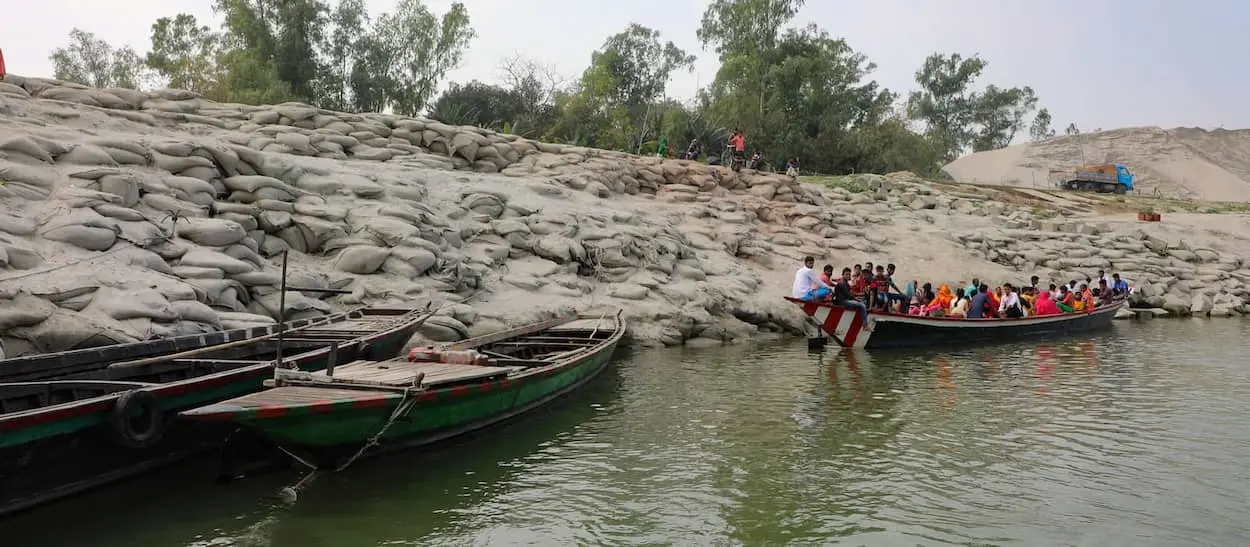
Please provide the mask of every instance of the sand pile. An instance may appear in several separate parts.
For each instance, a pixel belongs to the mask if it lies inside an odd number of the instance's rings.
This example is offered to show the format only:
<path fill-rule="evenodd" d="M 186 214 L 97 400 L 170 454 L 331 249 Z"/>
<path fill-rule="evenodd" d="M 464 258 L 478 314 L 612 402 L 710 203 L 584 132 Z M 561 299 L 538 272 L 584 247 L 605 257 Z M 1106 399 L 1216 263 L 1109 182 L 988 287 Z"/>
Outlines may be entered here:
<path fill-rule="evenodd" d="M 999 150 L 972 154 L 950 163 L 943 169 L 958 181 L 1036 187 L 1051 187 L 1050 170 L 1070 169 L 1082 164 L 1123 163 L 1135 172 L 1135 185 L 1141 193 L 1183 198 L 1217 201 L 1250 201 L 1250 130 L 1205 130 L 1193 128 L 1162 129 L 1157 127 L 1121 129 L 1021 144 Z"/>
<path fill-rule="evenodd" d="M 1084 245 L 1102 249 L 1125 239 L 1164 250 L 1123 268 L 1145 284 L 1207 298 L 1183 312 L 1226 314 L 1245 312 L 1246 278 L 1236 237 L 1193 251 L 1179 233 L 1116 231 L 1115 225 L 1034 220 L 1032 209 L 939 190 L 907 173 L 851 177 L 840 186 L 801 184 L 788 177 L 538 142 L 471 127 L 452 127 L 428 119 L 331 112 L 300 104 L 253 106 L 213 103 L 186 91 L 100 90 L 49 80 L 8 76 L 0 86 L 0 341 L 10 356 L 267 323 L 279 316 L 279 254 L 290 251 L 292 287 L 350 289 L 350 295 L 288 292 L 284 316 L 303 317 L 356 306 L 456 302 L 421 332 L 429 340 L 452 340 L 540 318 L 560 309 L 626 309 L 635 341 L 646 344 L 728 341 L 802 329 L 802 315 L 785 301 L 794 269 L 804 254 L 838 265 L 869 260 L 897 262 L 903 277 L 928 280 L 1017 279 L 1034 271 L 1065 279 L 1093 266 L 1119 263 L 1094 252 L 1057 258 L 1046 250 Z M 1007 246 L 998 240 L 1004 228 L 1035 234 Z M 1189 251 L 1205 262 L 1196 270 L 1184 265 Z"/>

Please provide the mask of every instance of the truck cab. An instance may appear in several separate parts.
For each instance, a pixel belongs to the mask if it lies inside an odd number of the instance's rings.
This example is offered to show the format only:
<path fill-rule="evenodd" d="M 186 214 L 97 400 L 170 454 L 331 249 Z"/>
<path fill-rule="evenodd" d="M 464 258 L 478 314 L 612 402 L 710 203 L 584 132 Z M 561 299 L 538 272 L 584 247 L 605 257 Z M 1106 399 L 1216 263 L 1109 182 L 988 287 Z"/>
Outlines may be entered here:
<path fill-rule="evenodd" d="M 1134 175 L 1124 164 L 1115 164 L 1117 179 L 1118 183 L 1123 186 L 1126 191 L 1130 191 L 1134 189 Z"/>

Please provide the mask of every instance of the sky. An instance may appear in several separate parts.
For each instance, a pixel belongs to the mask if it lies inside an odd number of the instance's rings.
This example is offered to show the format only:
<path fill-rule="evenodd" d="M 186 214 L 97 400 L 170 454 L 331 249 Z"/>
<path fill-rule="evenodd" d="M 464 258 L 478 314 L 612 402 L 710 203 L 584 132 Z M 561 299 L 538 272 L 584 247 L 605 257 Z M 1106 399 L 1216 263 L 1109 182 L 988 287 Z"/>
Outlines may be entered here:
<path fill-rule="evenodd" d="M 1004 87 L 1031 86 L 1061 132 L 1071 121 L 1084 131 L 1133 126 L 1248 128 L 1250 119 L 1244 96 L 1250 91 L 1250 73 L 1244 53 L 1250 50 L 1250 2 L 1230 0 L 861 0 L 809 0 L 792 25 L 815 23 L 848 43 L 879 66 L 872 77 L 886 87 L 903 93 L 915 87 L 913 74 L 931 52 L 979 54 L 990 63 L 979 82 Z M 684 100 L 714 79 L 718 64 L 714 52 L 703 51 L 695 35 L 707 0 L 463 0 L 477 34 L 458 69 L 449 74 L 448 81 L 498 81 L 500 60 L 518 54 L 555 67 L 566 77 L 577 77 L 605 38 L 635 22 L 660 31 L 662 36 L 699 57 L 693 72 L 675 75 L 667 88 L 670 96 Z M 0 41 L 9 73 L 51 77 L 50 51 L 67 43 L 69 31 L 76 27 L 91 32 L 115 45 L 130 45 L 142 53 L 147 46 L 152 21 L 185 12 L 216 23 L 209 0 L 43 0 L 24 2 L 9 0 L 3 10 L 4 29 Z M 391 10 L 396 0 L 366 0 L 373 14 Z M 441 15 L 450 4 L 450 0 L 426 0 L 426 5 Z"/>

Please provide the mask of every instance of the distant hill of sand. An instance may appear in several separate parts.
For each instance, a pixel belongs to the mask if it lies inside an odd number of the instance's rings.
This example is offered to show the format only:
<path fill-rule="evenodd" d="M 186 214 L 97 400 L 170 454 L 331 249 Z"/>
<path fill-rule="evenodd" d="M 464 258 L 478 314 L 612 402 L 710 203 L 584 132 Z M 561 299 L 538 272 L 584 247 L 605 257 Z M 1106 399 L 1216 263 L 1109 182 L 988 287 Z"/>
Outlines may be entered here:
<path fill-rule="evenodd" d="M 971 154 L 946 165 L 943 170 L 960 182 L 1036 187 L 1048 187 L 1055 183 L 1049 171 L 1068 169 L 1084 164 L 1123 163 L 1134 172 L 1138 191 L 1143 194 L 1158 194 L 1163 196 L 1218 201 L 1250 201 L 1250 130 L 1207 130 L 1192 128 L 1136 127 L 1054 138 L 1016 145 L 1000 150 Z"/>

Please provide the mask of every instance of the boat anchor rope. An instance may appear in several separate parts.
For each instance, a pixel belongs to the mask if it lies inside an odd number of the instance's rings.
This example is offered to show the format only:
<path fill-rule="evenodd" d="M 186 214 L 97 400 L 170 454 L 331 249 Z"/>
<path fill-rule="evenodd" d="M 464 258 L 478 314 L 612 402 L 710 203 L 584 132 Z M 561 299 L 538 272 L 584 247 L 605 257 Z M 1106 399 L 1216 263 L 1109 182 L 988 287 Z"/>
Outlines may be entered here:
<path fill-rule="evenodd" d="M 405 390 L 401 401 L 396 407 L 387 421 L 380 430 L 367 441 L 355 454 L 339 467 L 335 469 L 335 472 L 340 472 L 346 469 L 371 448 L 379 445 L 379 440 L 394 423 L 404 416 L 414 408 L 418 400 L 412 393 L 422 390 L 417 386 Z"/>

